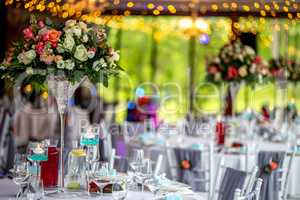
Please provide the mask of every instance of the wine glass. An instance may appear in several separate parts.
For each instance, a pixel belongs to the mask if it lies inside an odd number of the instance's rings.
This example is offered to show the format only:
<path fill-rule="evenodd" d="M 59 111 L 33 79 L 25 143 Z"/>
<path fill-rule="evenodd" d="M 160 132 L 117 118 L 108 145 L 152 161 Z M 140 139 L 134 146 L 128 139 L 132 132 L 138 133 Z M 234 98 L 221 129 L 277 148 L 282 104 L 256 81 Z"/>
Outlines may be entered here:
<path fill-rule="evenodd" d="M 144 186 L 146 181 L 150 179 L 151 179 L 151 178 L 153 174 L 152 165 L 152 161 L 149 159 L 144 159 L 141 173 L 139 177 L 141 179 L 142 185 L 142 191 L 144 191 Z"/>
<path fill-rule="evenodd" d="M 37 142 L 29 142 L 27 149 L 27 159 L 32 162 L 34 162 L 37 167 L 37 170 L 36 175 L 38 180 L 42 179 L 41 178 L 40 173 L 41 172 L 40 167 L 40 162 L 49 160 L 48 159 L 48 141 L 44 140 L 45 141 Z"/>
<path fill-rule="evenodd" d="M 127 184 L 125 180 L 121 180 L 123 181 L 117 181 L 113 183 L 112 188 L 112 196 L 113 200 L 125 200 L 125 199 L 127 195 Z"/>
<path fill-rule="evenodd" d="M 130 163 L 129 161 L 130 168 L 133 172 L 134 173 L 139 173 L 141 172 L 144 159 L 144 151 L 141 149 L 134 149 L 130 158 Z"/>
<path fill-rule="evenodd" d="M 13 170 L 12 169 L 13 176 L 13 180 L 15 184 L 19 187 L 19 190 L 16 196 L 18 200 L 24 193 L 23 189 L 26 184 L 27 184 L 29 177 L 28 168 L 27 170 L 28 165 L 27 161 L 26 154 L 21 154 L 17 153 L 15 156 L 15 160 Z"/>
<path fill-rule="evenodd" d="M 32 180 L 29 184 L 28 182 L 28 188 L 27 199 L 30 200 L 40 200 L 44 198 L 45 194 L 43 183 L 43 181 L 42 180 L 34 179 L 36 180 Z"/>
<path fill-rule="evenodd" d="M 129 159 L 129 167 L 128 174 L 131 180 L 132 186 L 138 188 L 137 180 L 140 174 L 141 174 L 144 158 L 144 151 L 141 149 L 133 149 L 133 151 Z"/>

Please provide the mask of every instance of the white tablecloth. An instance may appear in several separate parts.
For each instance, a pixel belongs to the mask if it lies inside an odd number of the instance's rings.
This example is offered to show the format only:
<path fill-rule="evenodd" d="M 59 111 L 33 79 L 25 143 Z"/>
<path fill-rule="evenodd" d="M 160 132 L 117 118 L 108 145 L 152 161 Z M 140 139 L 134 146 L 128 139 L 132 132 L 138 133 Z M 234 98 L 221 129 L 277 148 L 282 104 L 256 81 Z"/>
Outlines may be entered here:
<path fill-rule="evenodd" d="M 282 143 L 275 143 L 263 141 L 254 141 L 256 142 L 250 141 L 246 142 L 253 147 L 250 151 L 250 154 L 248 162 L 248 172 L 257 164 L 256 158 L 257 154 L 260 150 L 273 151 L 287 151 L 291 148 L 286 144 Z M 290 174 L 290 179 L 288 185 L 288 194 L 295 195 L 300 195 L 300 181 L 299 176 L 300 178 L 300 154 L 297 154 L 294 160 Z M 225 166 L 241 170 L 246 170 L 246 158 L 245 154 L 235 153 L 228 153 L 224 155 L 221 155 L 225 157 Z M 208 143 L 208 139 L 204 139 L 192 137 L 185 136 L 181 138 L 175 136 L 167 140 L 169 146 L 176 146 L 187 147 L 193 144 L 203 144 Z M 164 154 L 165 158 L 167 156 L 165 151 L 166 147 L 161 145 L 154 145 L 152 146 L 145 146 L 141 147 L 145 150 L 145 155 L 155 160 L 158 154 Z M 162 171 L 168 174 L 169 173 L 168 164 L 166 159 L 164 159 L 164 163 L 162 167 Z M 129 144 L 129 149 L 136 148 L 138 143 L 134 142 Z M 215 154 L 214 163 L 216 164 L 220 154 Z M 288 161 L 288 159 L 285 160 Z M 284 163 L 287 164 L 287 162 Z"/>
<path fill-rule="evenodd" d="M 13 182 L 13 181 L 6 179 L 0 179 L 0 200 L 16 200 L 15 196 L 17 192 L 17 187 Z M 141 192 L 129 191 L 127 195 L 126 200 L 153 200 L 153 194 L 149 192 Z M 55 197 L 45 197 L 44 200 L 79 200 L 86 199 L 97 200 L 101 199 L 102 200 L 112 200 L 114 199 L 110 196 L 93 197 L 83 196 L 76 197 L 76 196 L 68 198 L 59 198 L 61 197 L 55 195 Z M 195 194 L 196 195 L 193 195 L 183 196 L 183 200 L 205 200 L 205 199 Z M 26 200 L 26 199 L 27 198 L 23 199 Z"/>

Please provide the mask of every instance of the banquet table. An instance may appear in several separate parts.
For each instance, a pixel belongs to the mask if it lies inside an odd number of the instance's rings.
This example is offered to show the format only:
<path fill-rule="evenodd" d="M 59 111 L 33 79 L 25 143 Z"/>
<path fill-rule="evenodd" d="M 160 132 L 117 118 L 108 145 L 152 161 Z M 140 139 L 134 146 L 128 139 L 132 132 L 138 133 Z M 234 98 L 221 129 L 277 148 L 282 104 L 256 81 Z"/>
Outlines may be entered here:
<path fill-rule="evenodd" d="M 13 182 L 12 180 L 6 179 L 0 179 L 0 200 L 16 200 L 15 196 L 17 192 L 17 187 Z M 101 196 L 101 198 L 97 197 L 90 197 L 86 195 L 82 196 L 76 195 L 72 196 L 69 198 L 63 198 L 58 195 L 54 195 L 54 196 L 49 195 L 44 198 L 44 200 L 67 200 L 65 199 L 79 200 L 86 199 L 97 200 L 101 199 L 102 200 L 112 200 L 114 199 L 110 196 Z M 129 191 L 127 195 L 126 199 L 131 200 L 154 200 L 154 198 L 153 194 L 149 192 L 145 192 Z M 194 194 L 182 195 L 183 200 L 204 200 L 206 199 L 202 197 L 194 193 Z M 26 200 L 26 198 L 23 199 Z"/>
<path fill-rule="evenodd" d="M 257 153 L 260 151 L 287 151 L 291 149 L 290 145 L 286 143 L 274 142 L 266 141 L 258 139 L 254 141 L 252 140 L 248 140 L 242 139 L 243 143 L 249 145 L 248 166 L 246 167 L 246 156 L 245 152 L 241 151 L 225 152 L 223 155 L 219 152 L 215 152 L 214 159 L 214 166 L 217 166 L 217 162 L 220 156 L 224 157 L 225 162 L 225 166 L 240 170 L 245 170 L 247 169 L 248 173 L 257 163 Z M 182 147 L 183 148 L 197 148 L 197 144 L 200 148 L 205 144 L 207 144 L 212 140 L 208 138 L 202 138 L 190 136 L 186 136 L 176 137 L 175 136 L 166 139 L 163 145 L 161 144 L 141 145 L 140 141 L 135 138 L 127 143 L 129 152 L 134 148 L 141 148 L 145 150 L 145 155 L 153 159 L 157 158 L 157 154 L 162 154 L 167 158 L 166 152 L 166 148 Z M 288 194 L 298 196 L 300 192 L 300 179 L 297 177 L 300 177 L 300 151 L 295 157 L 290 174 L 290 179 L 288 183 Z M 169 171 L 168 168 L 169 167 L 167 159 L 164 160 L 162 167 L 162 171 L 168 174 Z M 227 143 L 234 141 L 239 141 L 238 138 L 231 139 L 227 139 Z M 284 163 L 287 164 L 287 162 Z"/>

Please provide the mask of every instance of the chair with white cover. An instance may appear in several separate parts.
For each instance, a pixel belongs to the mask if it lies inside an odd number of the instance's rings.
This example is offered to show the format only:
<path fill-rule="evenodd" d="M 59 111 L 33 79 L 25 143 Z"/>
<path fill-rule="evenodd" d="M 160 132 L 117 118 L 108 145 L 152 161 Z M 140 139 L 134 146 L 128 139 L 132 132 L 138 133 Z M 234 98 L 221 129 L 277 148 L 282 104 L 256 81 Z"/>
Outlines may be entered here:
<path fill-rule="evenodd" d="M 234 200 L 259 200 L 260 196 L 260 193 L 263 181 L 262 179 L 258 178 L 255 183 L 254 191 L 253 189 L 252 191 L 245 193 L 247 194 L 242 195 L 242 190 L 238 188 L 235 191 L 234 196 Z"/>
<path fill-rule="evenodd" d="M 214 169 L 213 162 L 214 146 L 212 142 L 211 143 L 203 145 L 203 148 L 199 149 L 181 148 L 171 148 L 167 147 L 167 152 L 168 163 L 170 171 L 169 177 L 170 179 L 185 183 L 191 186 L 194 191 L 201 192 L 206 192 L 208 193 L 207 197 L 209 198 L 212 194 L 213 188 L 213 167 Z M 203 166 L 203 162 L 207 164 L 207 166 Z M 206 157 L 205 161 L 204 161 L 203 157 Z"/>

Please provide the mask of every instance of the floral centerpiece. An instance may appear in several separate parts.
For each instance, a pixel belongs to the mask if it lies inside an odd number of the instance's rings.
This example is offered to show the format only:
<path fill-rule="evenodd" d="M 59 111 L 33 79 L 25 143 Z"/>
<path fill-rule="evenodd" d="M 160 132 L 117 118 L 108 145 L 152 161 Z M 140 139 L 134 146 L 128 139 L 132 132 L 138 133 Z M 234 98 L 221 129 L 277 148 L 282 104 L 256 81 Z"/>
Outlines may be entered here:
<path fill-rule="evenodd" d="M 286 80 L 291 82 L 296 83 L 299 81 L 300 81 L 300 65 L 296 62 L 293 60 L 289 60 L 282 57 L 277 58 L 279 59 L 272 59 L 269 61 L 270 65 L 270 69 L 272 76 L 273 79 L 276 80 Z"/>
<path fill-rule="evenodd" d="M 255 73 L 250 71 L 251 67 L 255 61 L 256 56 L 255 52 L 251 47 L 244 45 L 238 40 L 231 43 L 227 44 L 223 47 L 221 49 L 218 56 L 211 61 L 208 65 L 207 70 L 207 79 L 212 82 L 216 83 L 220 83 L 224 81 L 229 82 L 240 82 L 243 80 L 252 80 Z"/>
<path fill-rule="evenodd" d="M 59 188 L 63 192 L 64 184 L 64 162 L 63 158 L 64 146 L 64 115 L 68 104 L 68 100 L 72 95 L 76 88 L 86 76 L 91 81 L 95 83 L 103 83 L 104 87 L 108 85 L 108 80 L 109 76 L 118 74 L 121 69 L 118 65 L 119 55 L 114 49 L 107 45 L 107 39 L 104 27 L 87 24 L 81 21 L 69 20 L 62 24 L 54 24 L 50 19 L 42 20 L 37 20 L 33 15 L 30 21 L 30 25 L 23 30 L 23 36 L 20 41 L 16 42 L 11 53 L 12 56 L 9 63 L 4 65 L 1 69 L 2 78 L 7 78 L 16 84 L 29 83 L 34 83 L 33 86 L 47 86 L 51 93 L 56 99 L 59 115 L 60 113 L 60 130 L 61 134 L 60 147 L 60 179 Z"/>
<path fill-rule="evenodd" d="M 42 20 L 38 20 L 32 16 L 30 21 L 30 25 L 23 30 L 23 36 L 20 41 L 14 43 L 14 48 L 11 61 L 9 65 L 5 65 L 4 70 L 4 77 L 15 81 L 21 74 L 25 74 L 27 81 L 42 84 L 45 82 L 47 76 L 51 74 L 56 75 L 63 73 L 67 79 L 72 83 L 78 82 L 83 76 L 87 76 L 93 83 L 101 82 L 107 87 L 107 80 L 110 75 L 116 75 L 121 68 L 118 65 L 119 55 L 117 51 L 107 45 L 106 40 L 106 33 L 104 27 L 96 26 L 79 21 L 73 20 L 69 20 L 62 24 L 54 24 L 50 19 Z"/>

